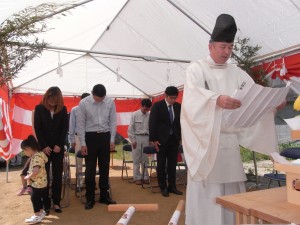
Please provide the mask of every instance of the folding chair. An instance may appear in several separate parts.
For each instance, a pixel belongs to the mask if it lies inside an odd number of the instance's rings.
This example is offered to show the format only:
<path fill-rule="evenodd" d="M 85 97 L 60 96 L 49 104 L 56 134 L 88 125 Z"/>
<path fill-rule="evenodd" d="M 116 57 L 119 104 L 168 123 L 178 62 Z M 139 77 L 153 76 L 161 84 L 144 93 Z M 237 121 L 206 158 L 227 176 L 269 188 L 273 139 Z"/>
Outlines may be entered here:
<path fill-rule="evenodd" d="M 291 159 L 299 159 L 300 157 L 300 147 L 288 147 L 290 148 L 283 149 L 280 153 L 281 156 Z M 276 181 L 278 182 L 278 186 L 281 186 L 281 182 L 285 183 L 286 181 L 286 175 L 284 174 L 279 174 L 275 169 L 274 173 L 266 174 L 263 176 L 268 179 L 269 179 L 269 181 L 268 188 L 269 188 L 272 181 Z"/>
<path fill-rule="evenodd" d="M 300 147 L 290 147 L 282 150 L 280 153 L 281 156 L 291 159 L 300 159 Z M 286 175 L 284 174 L 280 174 L 275 170 L 274 169 L 273 173 L 265 174 L 264 177 L 268 179 L 269 179 L 268 188 L 269 188 L 272 181 L 276 181 L 278 182 L 278 186 L 281 186 L 281 183 L 285 183 L 286 181 Z M 297 131 L 292 131 L 291 136 L 292 140 L 294 140 L 294 143 L 300 142 L 299 141 L 299 132 Z"/>
<path fill-rule="evenodd" d="M 273 173 L 264 174 L 264 178 L 268 179 L 269 180 L 268 185 L 267 189 L 268 188 L 269 189 L 272 182 L 272 181 L 276 181 L 278 182 L 278 186 L 280 187 L 282 186 L 281 183 L 285 183 L 286 181 L 286 175 L 284 174 L 280 174 L 276 171 L 278 170 L 274 170 Z"/>
<path fill-rule="evenodd" d="M 154 191 L 154 188 L 159 187 L 157 181 L 157 175 L 153 176 L 154 172 L 154 170 L 156 174 L 157 160 L 156 155 L 157 153 L 155 148 L 153 147 L 155 146 L 147 146 L 143 147 L 143 153 L 147 155 L 148 157 L 148 164 L 145 163 L 147 162 L 143 162 L 142 171 L 142 188 L 151 188 L 151 191 L 155 193 L 155 192 L 159 192 L 158 191 Z M 145 185 L 144 180 L 145 180 L 144 178 L 145 170 L 148 170 L 149 174 L 149 185 Z M 156 184 L 155 182 L 156 180 Z M 160 193 L 160 190 L 159 191 Z"/>
<path fill-rule="evenodd" d="M 63 166 L 62 183 L 62 192 L 61 203 L 61 207 L 68 207 L 70 204 L 70 199 L 69 192 L 71 185 L 71 180 L 70 163 L 69 153 L 67 150 L 64 154 L 63 162 Z"/>
<path fill-rule="evenodd" d="M 85 176 L 85 172 L 84 171 L 79 169 L 79 160 L 82 160 L 86 157 L 80 153 L 82 152 L 80 151 L 79 151 L 75 153 L 75 167 L 76 165 L 75 174 L 75 183 L 77 186 L 77 188 L 75 188 L 75 196 L 80 198 L 81 203 L 83 203 L 82 197 L 83 199 L 83 192 L 82 194 L 83 188 L 83 186 L 81 180 L 83 180 Z M 82 162 L 82 167 L 84 167 L 83 163 Z"/>
<path fill-rule="evenodd" d="M 75 174 L 76 178 L 75 177 L 76 183 L 77 185 L 78 183 L 78 188 L 75 189 L 75 196 L 80 198 L 80 202 L 83 203 L 85 203 L 84 199 L 85 195 L 85 194 L 83 190 L 83 185 L 80 181 L 85 178 L 85 173 L 84 171 L 80 171 L 78 165 L 78 161 L 85 158 L 85 156 L 81 154 L 81 151 L 79 151 L 75 154 L 76 164 L 76 170 Z M 111 199 L 112 197 L 112 192 L 111 185 L 109 182 L 109 190 L 107 190 L 109 193 Z M 99 172 L 97 169 L 96 173 L 96 177 L 99 176 Z M 81 167 L 84 168 L 85 166 L 84 160 Z"/>
<path fill-rule="evenodd" d="M 127 144 L 123 146 L 122 151 L 122 167 L 121 178 L 124 180 L 128 180 L 126 181 L 131 182 L 133 181 L 133 177 L 129 177 L 128 172 L 128 168 L 129 170 L 128 164 L 132 164 L 132 168 L 133 167 L 132 150 L 132 146 L 129 144 Z M 126 175 L 125 177 L 124 175 L 124 170 Z"/>
<path fill-rule="evenodd" d="M 178 148 L 178 157 L 177 166 L 176 177 L 178 181 L 179 179 L 179 183 L 176 184 L 182 185 L 180 184 L 186 185 L 187 183 L 187 165 L 184 156 L 183 148 L 181 144 Z"/>
<path fill-rule="evenodd" d="M 76 168 L 76 164 L 75 160 L 73 164 L 72 161 L 70 159 L 70 154 L 74 154 L 74 157 L 76 161 L 75 150 L 75 149 L 71 147 L 67 149 L 69 160 L 70 176 L 70 189 L 74 190 L 76 187 L 76 183 L 73 181 L 76 179 L 72 179 L 72 174 L 71 170 L 73 170 L 70 168 Z"/>
<path fill-rule="evenodd" d="M 115 150 L 111 150 L 110 153 L 111 166 L 110 164 L 111 168 L 113 168 L 114 164 L 113 159 L 114 161 L 114 154 L 117 153 L 117 150 L 113 149 Z"/>

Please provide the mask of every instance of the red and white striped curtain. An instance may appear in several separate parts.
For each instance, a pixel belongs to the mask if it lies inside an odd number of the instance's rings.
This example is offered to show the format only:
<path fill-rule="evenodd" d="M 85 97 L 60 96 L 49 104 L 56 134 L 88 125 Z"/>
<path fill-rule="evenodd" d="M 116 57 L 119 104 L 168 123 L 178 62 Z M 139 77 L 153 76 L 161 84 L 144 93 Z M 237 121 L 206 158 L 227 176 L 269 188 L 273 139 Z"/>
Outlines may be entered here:
<path fill-rule="evenodd" d="M 40 103 L 42 99 L 42 95 L 22 94 L 14 94 L 11 99 L 13 110 L 11 126 L 12 124 L 12 141 L 13 151 L 14 155 L 21 151 L 20 146 L 21 141 L 27 137 L 28 135 L 33 133 L 32 126 L 32 112 L 36 105 Z M 140 108 L 140 99 L 123 99 L 121 100 L 115 100 L 117 115 L 117 132 L 126 139 L 127 137 L 127 131 L 131 116 L 132 113 Z M 69 113 L 73 106 L 77 106 L 81 98 L 77 97 L 64 97 L 64 102 Z"/>
<path fill-rule="evenodd" d="M 6 86 L 1 86 L 0 93 L 0 107 L 1 105 L 0 112 L 0 157 L 5 158 L 3 159 L 7 160 L 14 156 L 12 150 L 11 141 L 12 135 L 10 123 L 8 99 L 8 90 Z"/>
<path fill-rule="evenodd" d="M 32 112 L 37 104 L 41 102 L 43 95 L 18 93 L 13 95 L 10 100 L 10 105 L 8 105 L 8 93 L 7 88 L 1 88 L 0 98 L 1 110 L 0 114 L 1 118 L 0 127 L 0 156 L 7 160 L 13 157 L 21 151 L 20 146 L 21 141 L 28 137 L 28 135 L 33 133 L 32 124 Z M 127 131 L 130 121 L 132 113 L 140 108 L 141 99 L 117 99 L 115 100 L 117 115 L 117 132 L 125 138 L 128 138 Z M 67 108 L 68 112 L 79 103 L 80 99 L 79 97 L 64 97 L 64 102 Z M 153 102 L 157 101 L 163 98 L 162 96 L 153 99 Z M 181 103 L 182 96 L 182 92 L 180 92 L 178 100 Z M 10 119 L 10 111 L 12 115 Z"/>

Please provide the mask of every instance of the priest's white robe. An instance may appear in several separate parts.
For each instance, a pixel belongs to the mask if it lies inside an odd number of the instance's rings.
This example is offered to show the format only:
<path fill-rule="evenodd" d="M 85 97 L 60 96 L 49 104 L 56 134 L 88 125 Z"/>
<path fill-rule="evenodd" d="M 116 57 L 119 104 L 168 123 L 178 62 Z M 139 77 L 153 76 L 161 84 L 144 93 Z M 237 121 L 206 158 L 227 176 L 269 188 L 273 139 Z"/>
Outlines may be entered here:
<path fill-rule="evenodd" d="M 222 195 L 239 193 L 245 191 L 245 187 L 244 182 L 246 179 L 240 155 L 239 144 L 254 151 L 265 153 L 276 151 L 277 145 L 277 140 L 274 121 L 274 114 L 267 115 L 254 126 L 250 128 L 236 129 L 229 129 L 222 125 L 222 115 L 223 109 L 216 105 L 217 98 L 221 95 L 227 95 L 231 96 L 243 83 L 254 83 L 251 77 L 235 65 L 231 64 L 216 64 L 209 55 L 206 59 L 200 60 L 192 63 L 187 69 L 181 113 L 182 144 L 183 144 L 184 153 L 188 168 L 188 177 L 186 205 L 186 225 L 234 224 L 234 215 L 215 203 L 215 198 Z M 265 132 L 267 128 L 269 132 Z"/>

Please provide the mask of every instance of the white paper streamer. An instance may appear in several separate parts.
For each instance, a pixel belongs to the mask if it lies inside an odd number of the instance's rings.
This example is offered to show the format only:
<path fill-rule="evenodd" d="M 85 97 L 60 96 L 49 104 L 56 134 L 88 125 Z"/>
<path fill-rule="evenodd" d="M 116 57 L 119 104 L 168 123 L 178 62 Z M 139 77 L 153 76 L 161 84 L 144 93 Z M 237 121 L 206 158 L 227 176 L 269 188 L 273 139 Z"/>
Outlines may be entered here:
<path fill-rule="evenodd" d="M 173 214 L 168 224 L 169 225 L 177 225 L 181 212 L 178 210 L 176 210 Z"/>
<path fill-rule="evenodd" d="M 120 219 L 118 222 L 119 223 L 125 225 L 127 225 L 135 211 L 135 207 L 131 206 L 130 206 Z"/>

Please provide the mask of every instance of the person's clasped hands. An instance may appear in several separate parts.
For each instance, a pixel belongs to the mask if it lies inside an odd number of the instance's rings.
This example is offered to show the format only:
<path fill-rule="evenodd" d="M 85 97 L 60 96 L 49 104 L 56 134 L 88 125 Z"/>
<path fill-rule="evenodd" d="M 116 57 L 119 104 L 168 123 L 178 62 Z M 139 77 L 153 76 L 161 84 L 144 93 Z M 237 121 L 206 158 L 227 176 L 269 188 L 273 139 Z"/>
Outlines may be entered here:
<path fill-rule="evenodd" d="M 49 156 L 51 154 L 52 150 L 49 146 L 48 146 L 44 148 L 43 151 L 45 154 Z"/>

